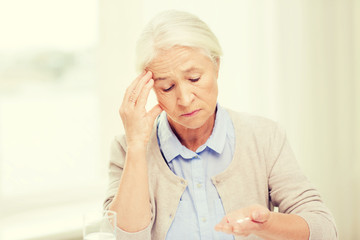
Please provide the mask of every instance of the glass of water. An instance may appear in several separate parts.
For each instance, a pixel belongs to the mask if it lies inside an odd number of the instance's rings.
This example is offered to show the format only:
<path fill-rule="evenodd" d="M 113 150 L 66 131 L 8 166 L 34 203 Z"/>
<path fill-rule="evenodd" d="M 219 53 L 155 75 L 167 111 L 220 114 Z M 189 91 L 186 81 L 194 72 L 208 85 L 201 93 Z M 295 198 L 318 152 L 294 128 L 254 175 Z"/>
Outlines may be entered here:
<path fill-rule="evenodd" d="M 107 211 L 101 212 L 91 212 L 84 214 L 83 219 L 83 240 L 116 240 L 116 222 L 117 218 L 116 216 L 116 212 L 111 211 Z"/>

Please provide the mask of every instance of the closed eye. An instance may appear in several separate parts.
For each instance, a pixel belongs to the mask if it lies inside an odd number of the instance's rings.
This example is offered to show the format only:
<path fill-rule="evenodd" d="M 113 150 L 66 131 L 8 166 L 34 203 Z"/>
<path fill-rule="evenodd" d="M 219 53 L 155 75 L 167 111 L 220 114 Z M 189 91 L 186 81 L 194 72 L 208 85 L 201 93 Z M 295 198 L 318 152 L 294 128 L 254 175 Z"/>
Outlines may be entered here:
<path fill-rule="evenodd" d="M 171 85 L 169 88 L 165 89 L 162 90 L 165 92 L 167 92 L 171 90 L 174 86 L 175 85 Z"/>
<path fill-rule="evenodd" d="M 188 79 L 192 82 L 197 82 L 200 78 L 201 77 L 198 78 Z"/>

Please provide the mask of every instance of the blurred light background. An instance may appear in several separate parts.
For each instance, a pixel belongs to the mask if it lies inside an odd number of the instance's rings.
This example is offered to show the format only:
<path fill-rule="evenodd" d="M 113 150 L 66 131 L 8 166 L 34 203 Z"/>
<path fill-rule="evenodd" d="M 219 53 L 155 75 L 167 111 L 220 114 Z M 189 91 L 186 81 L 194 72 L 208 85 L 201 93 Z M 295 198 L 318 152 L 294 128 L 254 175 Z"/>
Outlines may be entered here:
<path fill-rule="evenodd" d="M 195 14 L 207 22 L 218 37 L 224 51 L 219 79 L 219 102 L 224 106 L 240 111 L 265 116 L 280 122 L 286 129 L 292 146 L 305 173 L 320 191 L 326 204 L 334 214 L 342 240 L 360 239 L 360 54 L 360 0 L 291 0 L 287 1 L 249 0 L 233 1 L 199 0 L 132 0 L 0 0 L 0 239 L 81 239 L 81 214 L 91 209 L 100 209 L 106 187 L 108 151 L 113 136 L 123 131 L 118 112 L 126 86 L 137 76 L 134 69 L 135 42 L 144 24 L 158 12 L 169 9 L 185 10 Z M 153 94 L 148 103 L 150 108 L 156 101 Z"/>

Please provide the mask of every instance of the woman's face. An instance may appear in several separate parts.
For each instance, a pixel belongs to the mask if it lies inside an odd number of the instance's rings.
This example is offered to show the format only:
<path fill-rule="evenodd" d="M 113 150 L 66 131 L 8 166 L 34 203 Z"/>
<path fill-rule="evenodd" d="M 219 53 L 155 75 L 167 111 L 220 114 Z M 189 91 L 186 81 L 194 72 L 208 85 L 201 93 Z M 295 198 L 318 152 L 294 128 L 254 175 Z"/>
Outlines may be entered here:
<path fill-rule="evenodd" d="M 196 129 L 213 120 L 215 111 L 218 93 L 217 79 L 219 68 L 219 63 L 215 63 L 199 49 L 194 49 L 186 47 L 174 47 L 169 50 L 161 52 L 150 64 L 147 69 L 153 73 L 154 85 L 154 89 L 159 103 L 163 110 L 167 112 L 169 121 L 172 126 L 180 125 L 185 128 Z"/>

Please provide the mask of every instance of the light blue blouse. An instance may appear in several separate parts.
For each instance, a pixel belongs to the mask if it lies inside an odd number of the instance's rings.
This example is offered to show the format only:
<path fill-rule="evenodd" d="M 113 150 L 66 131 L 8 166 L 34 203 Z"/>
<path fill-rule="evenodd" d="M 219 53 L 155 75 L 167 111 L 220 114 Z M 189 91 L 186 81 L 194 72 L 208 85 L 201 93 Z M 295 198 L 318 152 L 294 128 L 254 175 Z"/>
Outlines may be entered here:
<path fill-rule="evenodd" d="M 214 226 L 226 215 L 221 200 L 215 187 L 211 181 L 211 177 L 218 174 L 226 169 L 232 160 L 234 151 L 235 139 L 234 127 L 228 113 L 222 108 L 218 104 L 213 132 L 205 144 L 201 146 L 194 152 L 182 145 L 172 130 L 168 122 L 166 113 L 164 112 L 159 116 L 157 126 L 157 135 L 160 148 L 165 160 L 172 172 L 188 181 L 188 185 L 182 196 L 175 216 L 166 238 L 168 240 L 198 239 L 205 240 L 234 240 L 233 236 L 214 231 Z"/>

